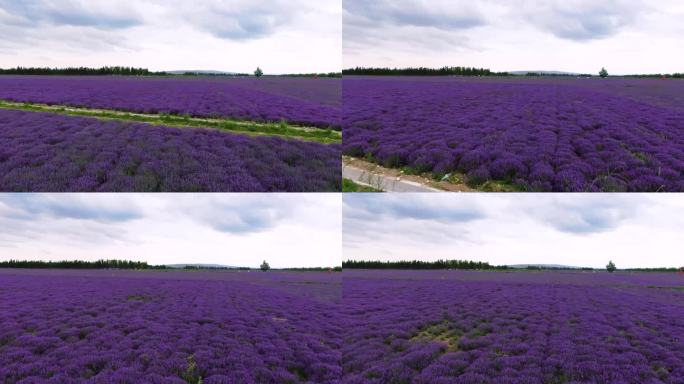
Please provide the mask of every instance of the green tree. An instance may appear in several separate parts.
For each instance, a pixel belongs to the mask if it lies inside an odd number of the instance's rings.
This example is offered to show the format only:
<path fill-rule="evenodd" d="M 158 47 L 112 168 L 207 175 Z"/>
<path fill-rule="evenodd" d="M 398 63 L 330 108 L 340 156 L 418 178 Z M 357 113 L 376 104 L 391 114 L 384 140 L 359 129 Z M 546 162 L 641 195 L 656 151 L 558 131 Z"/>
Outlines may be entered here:
<path fill-rule="evenodd" d="M 261 77 L 263 74 L 263 72 L 260 67 L 257 67 L 257 68 L 254 72 L 255 77 Z"/>
<path fill-rule="evenodd" d="M 270 265 L 264 260 L 262 264 L 260 265 L 260 269 L 263 271 L 268 271 L 270 269 Z"/>
<path fill-rule="evenodd" d="M 599 73 L 599 74 L 601 78 L 605 78 L 609 75 L 607 70 L 604 68 L 602 68 L 600 72 Z"/>
<path fill-rule="evenodd" d="M 606 267 L 607 271 L 612 273 L 613 272 L 617 269 L 616 268 L 615 264 L 611 261 L 610 260 Z"/>

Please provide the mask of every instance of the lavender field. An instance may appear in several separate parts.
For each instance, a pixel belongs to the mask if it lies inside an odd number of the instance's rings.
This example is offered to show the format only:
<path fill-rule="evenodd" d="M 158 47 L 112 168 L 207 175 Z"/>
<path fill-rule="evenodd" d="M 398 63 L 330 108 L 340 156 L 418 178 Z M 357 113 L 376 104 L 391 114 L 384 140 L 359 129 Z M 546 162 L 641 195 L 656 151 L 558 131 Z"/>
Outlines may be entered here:
<path fill-rule="evenodd" d="M 263 192 L 320 192 L 340 190 L 340 147 L 336 144 L 329 145 L 274 137 L 251 137 L 209 129 L 175 128 L 120 121 L 106 121 L 93 118 L 63 116 L 58 114 L 4 110 L 0 110 L 0 191 L 7 192 L 27 191 L 36 192 L 172 191 Z"/>
<path fill-rule="evenodd" d="M 345 77 L 343 81 L 343 123 L 344 135 L 343 154 L 368 159 L 388 167 L 409 168 L 414 172 L 431 172 L 438 178 L 454 172 L 463 173 L 468 184 L 478 187 L 492 180 L 522 190 L 537 191 L 684 191 L 684 81 L 671 80 L 615 79 L 591 79 L 457 78 Z"/>
<path fill-rule="evenodd" d="M 200 117 L 227 118 L 262 122 L 271 121 L 286 121 L 292 124 L 336 129 L 340 130 L 341 112 L 341 79 L 283 78 L 273 77 L 257 79 L 250 78 L 179 78 L 112 77 L 1 76 L 0 81 L 0 100 L 126 111 L 142 113 L 162 113 Z"/>
<path fill-rule="evenodd" d="M 343 286 L 345 331 L 342 354 L 345 383 L 594 383 L 683 383 L 684 377 L 684 276 L 675 274 L 637 273 L 521 272 L 408 271 L 345 270 Z"/>
<path fill-rule="evenodd" d="M 340 304 L 341 279 L 338 274 L 316 273 L 206 272 L 172 272 L 29 270 L 0 270 L 0 382 L 5 383 L 205 383 L 337 383 L 341 375 L 340 358 L 341 328 L 334 319 Z"/>

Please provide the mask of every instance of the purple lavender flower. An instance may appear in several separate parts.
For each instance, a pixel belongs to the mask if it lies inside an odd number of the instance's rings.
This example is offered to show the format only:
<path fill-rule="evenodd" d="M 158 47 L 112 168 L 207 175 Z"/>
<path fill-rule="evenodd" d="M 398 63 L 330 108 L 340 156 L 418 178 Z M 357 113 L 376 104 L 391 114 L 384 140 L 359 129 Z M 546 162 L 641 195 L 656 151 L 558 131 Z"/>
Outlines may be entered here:
<path fill-rule="evenodd" d="M 371 157 L 384 166 L 403 167 L 440 174 L 458 171 L 472 176 L 471 184 L 482 184 L 483 178 L 512 183 L 523 189 L 536 191 L 684 191 L 684 82 L 631 79 L 600 81 L 593 79 L 545 79 L 354 77 L 343 78 L 343 122 L 344 132 L 343 153 L 357 157 Z"/>
<path fill-rule="evenodd" d="M 0 110 L 0 191 L 62 192 L 117 191 L 167 191 L 268 192 L 272 191 L 303 192 L 339 191 L 341 187 L 340 172 L 341 162 L 339 145 L 330 145 L 269 137 L 251 137 L 206 129 L 185 129 L 75 117 L 46 113 Z"/>

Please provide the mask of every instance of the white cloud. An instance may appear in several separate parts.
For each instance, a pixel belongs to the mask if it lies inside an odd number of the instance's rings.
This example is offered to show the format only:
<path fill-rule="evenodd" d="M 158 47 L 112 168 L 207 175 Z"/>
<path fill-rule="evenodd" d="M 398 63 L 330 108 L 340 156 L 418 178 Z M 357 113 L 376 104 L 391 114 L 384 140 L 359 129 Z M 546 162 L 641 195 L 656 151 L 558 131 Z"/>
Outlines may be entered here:
<path fill-rule="evenodd" d="M 649 195 L 583 194 L 543 195 L 533 194 L 442 194 L 436 195 L 414 194 L 401 194 L 404 204 L 413 206 L 416 211 L 433 212 L 433 207 L 441 207 L 443 211 L 468 209 L 480 214 L 468 220 L 446 222 L 439 217 L 433 218 L 410 215 L 374 215 L 372 220 L 366 217 L 370 206 L 376 212 L 394 204 L 394 197 L 386 195 L 359 196 L 347 194 L 344 198 L 343 210 L 344 214 L 343 259 L 384 260 L 434 260 L 442 258 L 488 261 L 493 264 L 560 264 L 578 266 L 603 267 L 611 258 L 620 267 L 645 267 L 678 266 L 683 263 L 677 249 L 684 226 L 684 199 L 676 195 L 661 195 L 654 197 Z"/>
<path fill-rule="evenodd" d="M 146 67 L 152 70 L 205 69 L 250 72 L 259 64 L 268 73 L 281 73 L 339 71 L 341 67 L 341 6 L 338 0 L 324 0 L 313 2 L 305 0 L 270 0 L 257 2 L 241 0 L 206 0 L 191 2 L 176 0 L 123 0 L 65 1 L 37 0 L 24 1 L 0 0 L 0 67 L 25 66 L 89 66 L 120 65 Z"/>
<path fill-rule="evenodd" d="M 43 259 L 48 260 L 79 259 L 83 260 L 116 259 L 142 260 L 152 264 L 202 263 L 257 267 L 265 258 L 274 267 L 334 266 L 341 263 L 341 203 L 339 195 L 329 194 L 28 194 L 19 196 L 5 193 L 0 200 L 0 259 Z"/>
<path fill-rule="evenodd" d="M 344 67 L 365 66 L 433 66 L 453 65 L 483 67 L 498 71 L 529 70 L 554 70 L 595 73 L 605 65 L 614 74 L 636 73 L 682 72 L 680 63 L 684 61 L 684 40 L 680 39 L 684 14 L 684 6 L 676 0 L 660 1 L 656 3 L 639 0 L 608 0 L 599 2 L 587 0 L 525 0 L 514 2 L 499 0 L 482 0 L 475 2 L 459 0 L 428 2 L 417 0 L 387 0 L 372 2 L 373 6 L 359 6 L 368 3 L 361 0 L 344 0 L 344 45 Z M 449 19 L 470 21 L 448 23 Z M 399 15 L 394 15 L 397 9 L 403 10 Z"/>

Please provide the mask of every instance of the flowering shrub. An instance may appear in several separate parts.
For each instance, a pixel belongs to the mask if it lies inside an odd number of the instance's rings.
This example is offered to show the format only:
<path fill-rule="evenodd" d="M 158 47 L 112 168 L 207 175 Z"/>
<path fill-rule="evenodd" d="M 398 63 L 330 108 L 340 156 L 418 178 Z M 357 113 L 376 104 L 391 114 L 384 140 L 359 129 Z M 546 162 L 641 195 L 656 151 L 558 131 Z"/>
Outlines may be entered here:
<path fill-rule="evenodd" d="M 286 121 L 296 124 L 340 129 L 340 79 L 272 78 L 265 79 L 221 78 L 153 78 L 131 77 L 89 77 L 1 76 L 0 81 L 0 98 L 8 101 L 27 102 L 149 113 L 185 114 L 198 117 L 221 117 L 257 121 Z"/>
<path fill-rule="evenodd" d="M 681 276 L 672 273 L 666 274 L 648 273 L 623 274 L 564 272 L 508 272 L 345 270 L 343 311 L 346 331 L 342 352 L 344 383 L 680 383 L 684 381 L 684 293 Z"/>
<path fill-rule="evenodd" d="M 308 191 L 317 192 L 341 190 L 340 169 L 340 145 L 328 145 L 269 137 L 251 137 L 204 129 L 184 129 L 96 119 L 64 116 L 56 114 L 0 110 L 0 191 L 48 191 L 212 191 L 225 192 Z"/>
<path fill-rule="evenodd" d="M 511 183 L 527 190 L 540 191 L 684 191 L 684 82 L 673 81 L 655 88 L 658 80 L 540 79 L 536 80 L 502 79 L 344 77 L 343 83 L 343 153 L 358 157 L 368 157 L 383 165 L 393 167 L 410 167 L 418 171 L 442 174 L 457 171 L 465 173 L 470 183 L 479 184 L 492 180 Z"/>
<path fill-rule="evenodd" d="M 336 274 L 312 273 L 176 272 L 90 271 L 0 271 L 0 374 L 1 383 L 204 383 L 338 383 L 341 375 L 340 356 L 341 331 L 337 322 L 331 320 L 337 314 L 340 301 L 340 277 Z"/>

